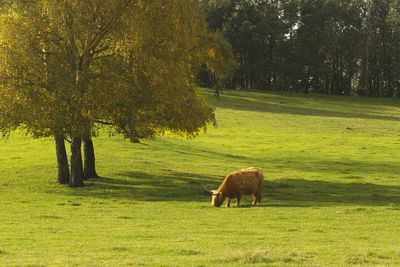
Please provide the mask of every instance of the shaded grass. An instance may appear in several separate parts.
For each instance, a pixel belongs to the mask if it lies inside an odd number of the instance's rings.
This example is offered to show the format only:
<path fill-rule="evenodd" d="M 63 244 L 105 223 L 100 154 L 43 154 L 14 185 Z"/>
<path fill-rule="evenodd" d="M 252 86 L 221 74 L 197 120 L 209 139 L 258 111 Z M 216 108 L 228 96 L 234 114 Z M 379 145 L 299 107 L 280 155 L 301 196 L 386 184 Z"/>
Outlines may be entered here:
<path fill-rule="evenodd" d="M 37 140 L 14 133 L 9 141 L 0 141 L 0 266 L 297 266 L 400 265 L 400 190 L 399 179 L 400 127 L 399 123 L 400 105 L 396 99 L 382 99 L 292 95 L 251 92 L 225 91 L 221 101 L 214 100 L 212 91 L 202 90 L 201 94 L 216 107 L 219 126 L 191 140 L 168 136 L 145 141 L 135 146 L 117 136 L 111 137 L 101 136 L 95 140 L 98 172 L 104 177 L 88 181 L 85 188 L 73 189 L 55 184 L 54 146 L 51 140 Z M 258 166 L 264 169 L 266 179 L 262 204 L 252 208 L 249 198 L 244 199 L 243 208 L 210 208 L 210 197 L 202 190 L 215 188 L 227 173 L 248 166 Z"/>
<path fill-rule="evenodd" d="M 373 206 L 386 205 L 400 205 L 400 186 L 383 185 L 368 183 L 347 183 L 297 179 L 280 179 L 272 181 L 266 181 L 264 184 L 266 195 L 270 203 L 260 205 L 263 206 L 323 206 L 343 204 L 354 205 L 369 205 Z M 100 178 L 96 180 L 95 184 L 90 184 L 88 189 L 84 191 L 69 191 L 68 193 L 74 196 L 80 196 L 84 197 L 88 194 L 93 197 L 108 199 L 117 199 L 139 201 L 181 201 L 186 202 L 191 201 L 195 202 L 204 201 L 208 201 L 209 195 L 202 189 L 209 188 L 215 188 L 219 185 L 215 179 L 188 173 L 172 173 L 163 177 L 155 176 L 140 172 L 129 172 L 120 174 L 127 178 L 123 180 L 108 178 Z"/>

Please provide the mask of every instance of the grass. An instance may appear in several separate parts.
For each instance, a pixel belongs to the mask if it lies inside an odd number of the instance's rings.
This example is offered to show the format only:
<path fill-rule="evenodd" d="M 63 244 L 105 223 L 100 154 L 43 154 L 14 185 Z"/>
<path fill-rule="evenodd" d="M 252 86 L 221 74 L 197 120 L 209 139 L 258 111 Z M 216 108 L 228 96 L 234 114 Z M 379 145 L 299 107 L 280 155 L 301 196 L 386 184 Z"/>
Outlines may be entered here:
<path fill-rule="evenodd" d="M 84 189 L 72 189 L 55 183 L 55 152 L 52 140 L 36 140 L 16 133 L 7 141 L 0 141 L 0 266 L 369 266 L 400 266 L 400 163 L 400 105 L 399 100 L 346 97 L 307 96 L 250 92 L 226 91 L 221 101 L 214 100 L 211 91 L 202 90 L 202 94 L 216 109 L 219 126 L 194 139 L 188 140 L 170 136 L 145 141 L 141 144 L 132 144 L 117 136 L 110 138 L 105 135 L 95 139 L 98 172 L 103 177 L 89 182 Z M 259 207 L 250 207 L 250 198 L 244 199 L 242 208 L 213 208 L 209 206 L 210 197 L 202 193 L 203 188 L 215 188 L 227 173 L 248 166 L 262 167 L 267 178 L 262 203 Z"/>

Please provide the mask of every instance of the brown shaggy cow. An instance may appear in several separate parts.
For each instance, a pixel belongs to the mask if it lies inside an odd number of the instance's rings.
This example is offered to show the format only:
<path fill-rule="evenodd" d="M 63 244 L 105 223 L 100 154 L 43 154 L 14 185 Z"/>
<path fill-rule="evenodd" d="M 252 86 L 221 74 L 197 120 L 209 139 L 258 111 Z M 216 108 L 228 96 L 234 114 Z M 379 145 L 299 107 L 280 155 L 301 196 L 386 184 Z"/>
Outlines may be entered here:
<path fill-rule="evenodd" d="M 227 198 L 227 207 L 230 207 L 230 200 L 236 198 L 237 200 L 237 206 L 240 206 L 240 201 L 243 195 L 252 195 L 253 200 L 252 204 L 254 205 L 260 202 L 261 198 L 262 188 L 263 179 L 264 179 L 262 171 L 260 168 L 250 167 L 230 174 L 226 176 L 224 180 L 217 190 L 212 190 L 212 200 L 211 204 L 216 207 L 220 207 Z"/>

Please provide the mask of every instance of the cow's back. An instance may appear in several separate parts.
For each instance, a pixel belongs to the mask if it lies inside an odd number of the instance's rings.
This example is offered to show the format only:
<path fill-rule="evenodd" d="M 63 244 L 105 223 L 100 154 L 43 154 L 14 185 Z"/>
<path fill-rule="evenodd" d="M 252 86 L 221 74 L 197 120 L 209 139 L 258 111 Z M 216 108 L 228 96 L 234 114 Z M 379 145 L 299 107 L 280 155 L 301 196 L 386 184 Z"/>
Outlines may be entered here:
<path fill-rule="evenodd" d="M 245 194 L 252 194 L 257 193 L 261 190 L 263 179 L 263 175 L 261 169 L 253 167 L 243 169 L 239 172 L 242 177 L 243 177 L 242 182 L 242 193 Z"/>
<path fill-rule="evenodd" d="M 237 172 L 234 172 L 225 177 L 225 178 L 219 189 L 221 191 L 226 193 L 227 197 L 231 198 L 235 198 L 237 194 L 244 195 L 248 195 L 258 193 L 261 191 L 263 176 L 261 169 L 253 167 L 243 169 Z"/>

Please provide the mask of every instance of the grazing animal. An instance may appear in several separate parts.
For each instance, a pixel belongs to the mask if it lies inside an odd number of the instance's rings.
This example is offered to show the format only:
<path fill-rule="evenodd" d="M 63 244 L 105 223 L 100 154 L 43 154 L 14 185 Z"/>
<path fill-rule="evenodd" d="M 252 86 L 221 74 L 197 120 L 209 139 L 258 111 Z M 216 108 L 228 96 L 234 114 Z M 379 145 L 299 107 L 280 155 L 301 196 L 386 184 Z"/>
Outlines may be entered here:
<path fill-rule="evenodd" d="M 261 201 L 262 187 L 263 179 L 264 179 L 262 171 L 260 168 L 250 167 L 230 174 L 226 176 L 222 183 L 217 190 L 210 191 L 212 194 L 212 200 L 211 204 L 216 207 L 220 207 L 227 198 L 227 207 L 230 207 L 230 200 L 236 198 L 238 208 L 240 205 L 240 201 L 243 195 L 252 195 L 253 200 L 252 204 L 255 205 Z"/>

